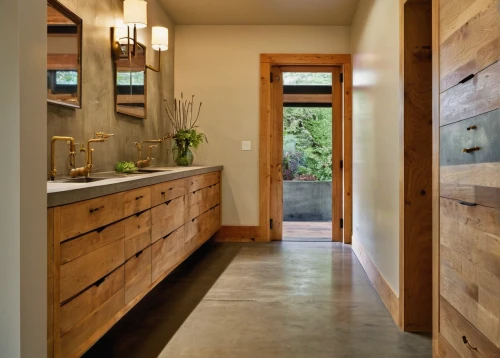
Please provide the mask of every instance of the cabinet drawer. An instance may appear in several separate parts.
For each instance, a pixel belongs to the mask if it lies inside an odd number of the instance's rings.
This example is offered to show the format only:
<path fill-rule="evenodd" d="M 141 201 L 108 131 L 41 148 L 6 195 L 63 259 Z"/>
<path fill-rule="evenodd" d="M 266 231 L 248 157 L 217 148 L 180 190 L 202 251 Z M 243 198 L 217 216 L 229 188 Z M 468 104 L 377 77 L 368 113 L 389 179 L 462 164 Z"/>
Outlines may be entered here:
<path fill-rule="evenodd" d="M 124 266 L 120 266 L 120 267 L 96 283 L 81 294 L 62 306 L 60 310 L 60 332 L 61 336 L 68 332 L 73 327 L 79 323 L 121 290 L 123 291 L 124 287 Z"/>
<path fill-rule="evenodd" d="M 500 138 L 500 108 L 493 111 L 471 118 L 442 127 L 440 131 L 440 162 L 441 166 L 470 164 L 483 163 L 500 162 L 500 149 L 498 145 Z M 471 149 L 478 148 L 480 149 L 465 154 L 464 149 Z"/>
<path fill-rule="evenodd" d="M 132 216 L 124 220 L 125 232 L 125 259 L 129 258 L 147 247 L 151 244 L 151 210 L 148 210 Z"/>
<path fill-rule="evenodd" d="M 152 210 L 152 243 L 164 237 L 184 224 L 185 208 L 184 202 L 186 197 L 182 196 L 155 207 Z"/>
<path fill-rule="evenodd" d="M 120 220 L 124 217 L 123 193 L 111 195 L 64 206 L 60 207 L 60 240 L 62 241 L 88 232 Z"/>
<path fill-rule="evenodd" d="M 440 9 L 441 25 L 441 49 L 440 53 L 441 71 L 441 92 L 453 86 L 470 74 L 474 74 L 496 61 L 500 58 L 500 23 L 496 0 L 477 0 L 459 3 L 451 1 L 444 2 Z"/>
<path fill-rule="evenodd" d="M 134 255 L 125 264 L 125 303 L 128 303 L 141 293 L 147 290 L 151 282 L 151 246 L 148 247 Z"/>
<path fill-rule="evenodd" d="M 479 331 L 500 348 L 500 307 L 499 303 L 500 291 L 500 210 L 481 206 L 473 206 L 461 205 L 458 201 L 441 198 L 440 223 L 440 292 L 443 297 L 452 306 Z"/>
<path fill-rule="evenodd" d="M 188 178 L 187 186 L 188 188 L 188 192 L 193 192 L 198 190 L 220 182 L 220 172 L 211 172 L 213 173 L 209 173 L 195 176 Z"/>
<path fill-rule="evenodd" d="M 151 208 L 151 191 L 150 187 L 146 187 L 124 192 L 124 218 Z"/>
<path fill-rule="evenodd" d="M 189 178 L 185 179 L 181 179 L 167 182 L 155 185 L 151 187 L 152 199 L 152 206 L 156 206 L 173 199 L 183 196 L 187 193 L 187 181 Z"/>
<path fill-rule="evenodd" d="M 184 252 L 185 229 L 183 225 L 166 237 L 159 240 L 152 245 L 152 278 L 153 282 L 157 280 L 163 274 L 171 269 L 183 258 Z"/>
<path fill-rule="evenodd" d="M 220 203 L 220 184 L 216 183 L 218 184 L 211 185 L 207 187 L 191 193 L 186 196 L 186 216 L 185 220 L 186 222 L 195 218 Z"/>
<path fill-rule="evenodd" d="M 194 250 L 209 239 L 216 231 L 215 227 L 218 227 L 219 219 L 218 215 L 219 211 L 219 206 L 216 206 L 186 224 L 186 235 L 185 244 L 186 252 L 190 252 Z"/>
<path fill-rule="evenodd" d="M 119 221 L 119 222 L 100 228 L 99 229 L 70 240 L 63 242 L 60 247 L 61 264 L 63 265 L 80 257 L 105 246 L 113 242 L 125 238 L 125 225 L 123 221 Z"/>
<path fill-rule="evenodd" d="M 441 297 L 440 302 L 440 330 L 441 334 L 456 351 L 462 357 L 482 357 L 487 358 L 496 357 L 500 357 L 500 349 L 497 347 L 480 332 L 458 312 L 457 312 L 447 300 Z"/>
<path fill-rule="evenodd" d="M 124 294 L 124 289 L 120 289 L 120 290 L 89 315 L 61 337 L 61 357 L 80 357 L 89 347 L 89 341 L 92 340 L 92 342 L 96 339 L 95 334 L 99 332 L 102 327 L 108 322 L 116 319 L 115 317 L 125 305 Z"/>
<path fill-rule="evenodd" d="M 74 296 L 88 287 L 94 284 L 102 278 L 124 263 L 124 237 L 109 244 L 73 260 L 65 264 L 60 266 L 60 302 L 63 302 Z"/>

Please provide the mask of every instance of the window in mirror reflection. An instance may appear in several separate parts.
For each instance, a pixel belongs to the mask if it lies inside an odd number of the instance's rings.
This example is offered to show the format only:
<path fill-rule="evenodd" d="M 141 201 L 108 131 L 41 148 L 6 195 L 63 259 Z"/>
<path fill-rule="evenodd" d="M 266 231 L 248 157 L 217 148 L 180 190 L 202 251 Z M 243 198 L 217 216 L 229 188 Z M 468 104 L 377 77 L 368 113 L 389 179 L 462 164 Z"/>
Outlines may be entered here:
<path fill-rule="evenodd" d="M 81 19 L 55 0 L 49 0 L 47 6 L 47 98 L 49 102 L 67 106 L 80 108 L 81 94 L 81 29 L 82 23 Z"/>

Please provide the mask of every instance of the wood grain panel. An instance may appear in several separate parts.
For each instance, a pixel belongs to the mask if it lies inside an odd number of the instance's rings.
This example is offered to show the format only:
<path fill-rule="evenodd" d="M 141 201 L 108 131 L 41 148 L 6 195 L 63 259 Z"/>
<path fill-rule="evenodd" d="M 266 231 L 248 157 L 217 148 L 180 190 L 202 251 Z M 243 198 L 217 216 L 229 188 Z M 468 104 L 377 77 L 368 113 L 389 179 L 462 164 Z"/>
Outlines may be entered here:
<path fill-rule="evenodd" d="M 220 178 L 221 172 L 212 172 L 210 173 L 204 174 L 188 178 L 187 183 L 187 187 L 188 193 L 193 192 L 206 187 L 216 184 L 220 182 Z"/>
<path fill-rule="evenodd" d="M 52 357 L 54 353 L 54 311 L 53 307 L 54 295 L 54 209 L 47 209 L 47 356 Z"/>
<path fill-rule="evenodd" d="M 76 71 L 80 68 L 79 60 L 79 56 L 76 54 L 52 54 L 48 53 L 47 56 L 47 70 L 72 70 Z M 78 50 L 77 46 L 77 42 L 75 38 L 75 51 Z"/>
<path fill-rule="evenodd" d="M 352 65 L 349 63 L 344 65 L 343 73 L 344 75 L 344 116 L 343 120 L 344 140 L 344 160 L 343 164 L 344 168 L 343 172 L 344 178 L 344 190 L 343 194 L 344 202 L 344 223 L 343 242 L 350 245 L 352 236 L 352 206 L 352 171 L 353 149 L 352 107 Z"/>
<path fill-rule="evenodd" d="M 73 327 L 84 319 L 108 300 L 117 293 L 124 288 L 124 267 L 122 266 L 106 276 L 103 280 L 92 286 L 81 294 L 65 304 L 61 308 L 61 323 L 60 327 L 61 337 Z"/>
<path fill-rule="evenodd" d="M 148 288 L 152 281 L 151 270 L 152 265 L 151 256 L 151 246 L 148 247 L 134 255 L 125 264 L 125 303 L 128 303 L 141 293 L 148 290 Z"/>
<path fill-rule="evenodd" d="M 151 208 L 151 191 L 150 187 L 145 187 L 134 190 L 128 191 L 124 193 L 124 217 L 127 217 L 133 215 Z"/>
<path fill-rule="evenodd" d="M 200 215 L 206 211 L 220 203 L 220 184 L 215 184 L 210 186 L 188 194 L 185 201 L 186 203 L 186 210 L 185 223 Z"/>
<path fill-rule="evenodd" d="M 440 122 L 441 126 L 445 125 L 469 118 L 500 108 L 500 62 L 497 62 L 492 65 L 484 69 L 467 82 L 458 85 L 441 94 L 440 99 Z"/>
<path fill-rule="evenodd" d="M 216 242 L 257 242 L 261 241 L 259 236 L 260 234 L 260 228 L 257 226 L 222 226 L 215 236 Z"/>
<path fill-rule="evenodd" d="M 184 225 L 166 237 L 159 240 L 152 245 L 152 280 L 155 281 L 165 273 L 172 269 L 180 261 L 184 254 L 185 229 Z"/>
<path fill-rule="evenodd" d="M 286 66 L 295 65 L 341 65 L 351 62 L 351 55 L 349 54 L 328 55 L 322 54 L 261 54 L 260 61 L 262 63 L 270 63 L 276 65 L 288 65 Z"/>
<path fill-rule="evenodd" d="M 122 238 L 111 243 L 90 253 L 80 257 L 61 266 L 60 289 L 60 302 L 63 302 L 70 298 L 96 282 L 119 266 L 124 263 L 124 239 Z"/>
<path fill-rule="evenodd" d="M 79 357 L 83 352 L 80 346 L 91 346 L 88 344 L 95 332 L 99 332 L 106 323 L 118 314 L 125 305 L 124 298 L 124 289 L 122 289 L 102 305 L 64 335 L 61 339 L 61 356 L 66 358 Z"/>
<path fill-rule="evenodd" d="M 441 91 L 445 91 L 471 74 L 475 74 L 500 59 L 500 24 L 496 0 L 461 0 L 457 1 L 450 0 L 442 2 L 441 11 L 441 84 Z"/>
<path fill-rule="evenodd" d="M 123 239 L 125 236 L 125 225 L 123 221 L 118 222 L 83 235 L 74 239 L 63 242 L 60 248 L 61 264 L 65 264 L 111 243 L 117 240 Z"/>
<path fill-rule="evenodd" d="M 131 217 L 124 220 L 125 232 L 125 259 L 127 259 L 138 252 L 144 249 L 151 244 L 151 210 L 147 210 L 139 214 L 131 216 Z"/>
<path fill-rule="evenodd" d="M 183 196 L 187 193 L 187 183 L 190 178 L 181 179 L 158 184 L 151 187 L 151 203 L 153 207 L 161 204 L 167 201 Z"/>
<path fill-rule="evenodd" d="M 407 2 L 404 6 L 404 52 L 403 56 L 404 74 L 404 110 L 402 122 L 403 132 L 402 144 L 404 149 L 404 154 L 402 159 L 403 191 L 400 199 L 401 233 L 400 250 L 400 284 L 399 307 L 401 328 L 406 331 L 421 332 L 430 332 L 432 328 L 432 198 L 430 194 L 432 190 L 432 47 L 431 2 Z"/>
<path fill-rule="evenodd" d="M 462 357 L 479 358 L 477 357 L 491 358 L 500 356 L 500 350 L 482 334 L 469 322 L 457 312 L 447 300 L 441 297 L 440 304 L 441 310 L 440 314 L 441 324 L 441 335 L 445 338 L 447 343 L 453 347 L 454 352 L 449 349 L 445 350 L 450 353 L 450 357 Z M 457 356 L 451 354 L 459 352 Z M 444 343 L 442 340 L 440 344 Z"/>
<path fill-rule="evenodd" d="M 67 205 L 60 207 L 60 235 L 61 241 L 80 235 L 104 226 L 124 218 L 124 206 L 123 193 L 119 193 L 111 195 Z"/>
<path fill-rule="evenodd" d="M 164 237 L 184 224 L 185 210 L 185 197 L 180 197 L 155 207 L 151 210 L 152 214 L 152 243 Z"/>
<path fill-rule="evenodd" d="M 331 104 L 332 102 L 332 94 L 283 94 L 283 103 L 317 103 L 324 104 L 322 103 Z"/>
<path fill-rule="evenodd" d="M 332 91 L 333 95 L 332 114 L 332 194 L 332 241 L 339 242 L 343 242 L 343 225 L 341 225 L 341 221 L 343 222 L 343 171 L 343 165 L 339 164 L 343 161 L 343 106 L 342 98 L 343 94 L 342 84 L 340 76 L 341 71 L 341 67 L 335 67 L 332 72 Z"/>
<path fill-rule="evenodd" d="M 473 203 L 494 208 L 500 208 L 500 188 L 496 187 L 470 186 L 455 184 L 442 184 L 440 190 L 441 196 L 446 198 L 453 199 L 469 203 Z"/>
<path fill-rule="evenodd" d="M 441 248 L 440 252 L 441 262 L 441 294 L 453 307 L 490 340 L 500 347 L 500 306 L 497 301 L 500 296 L 500 210 L 479 206 L 462 205 L 458 202 L 453 200 L 441 198 Z"/>

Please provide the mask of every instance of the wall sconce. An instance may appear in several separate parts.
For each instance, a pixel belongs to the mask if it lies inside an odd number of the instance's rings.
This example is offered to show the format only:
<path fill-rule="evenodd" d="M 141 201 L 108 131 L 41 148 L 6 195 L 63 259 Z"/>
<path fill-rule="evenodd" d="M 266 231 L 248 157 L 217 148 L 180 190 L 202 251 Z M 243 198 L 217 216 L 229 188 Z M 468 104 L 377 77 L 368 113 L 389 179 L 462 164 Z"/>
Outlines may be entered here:
<path fill-rule="evenodd" d="M 161 52 L 168 50 L 168 28 L 157 26 L 152 26 L 152 47 L 155 51 L 159 51 L 158 58 L 158 68 L 155 68 L 149 65 L 146 65 L 146 68 L 152 70 L 156 72 L 161 72 Z"/>
<path fill-rule="evenodd" d="M 124 14 L 124 24 L 127 25 L 128 31 L 128 56 L 135 56 L 137 48 L 137 29 L 146 28 L 147 26 L 147 5 L 146 1 L 142 0 L 124 0 L 123 6 Z M 133 27 L 133 46 L 132 53 L 130 53 L 130 28 Z"/>

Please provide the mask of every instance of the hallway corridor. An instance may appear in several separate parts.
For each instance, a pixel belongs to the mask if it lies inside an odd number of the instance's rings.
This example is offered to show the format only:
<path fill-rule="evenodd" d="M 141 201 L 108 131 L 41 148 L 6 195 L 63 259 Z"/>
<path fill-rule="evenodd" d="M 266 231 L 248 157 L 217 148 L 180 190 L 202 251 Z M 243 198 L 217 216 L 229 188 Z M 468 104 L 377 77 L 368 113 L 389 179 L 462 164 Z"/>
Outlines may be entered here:
<path fill-rule="evenodd" d="M 431 337 L 400 332 L 374 290 L 358 260 L 349 247 L 341 244 L 316 242 L 306 243 L 287 242 L 266 244 L 206 244 L 160 284 L 106 334 L 84 357 L 152 358 L 157 357 L 188 358 L 281 358 L 394 357 L 431 357 Z"/>

